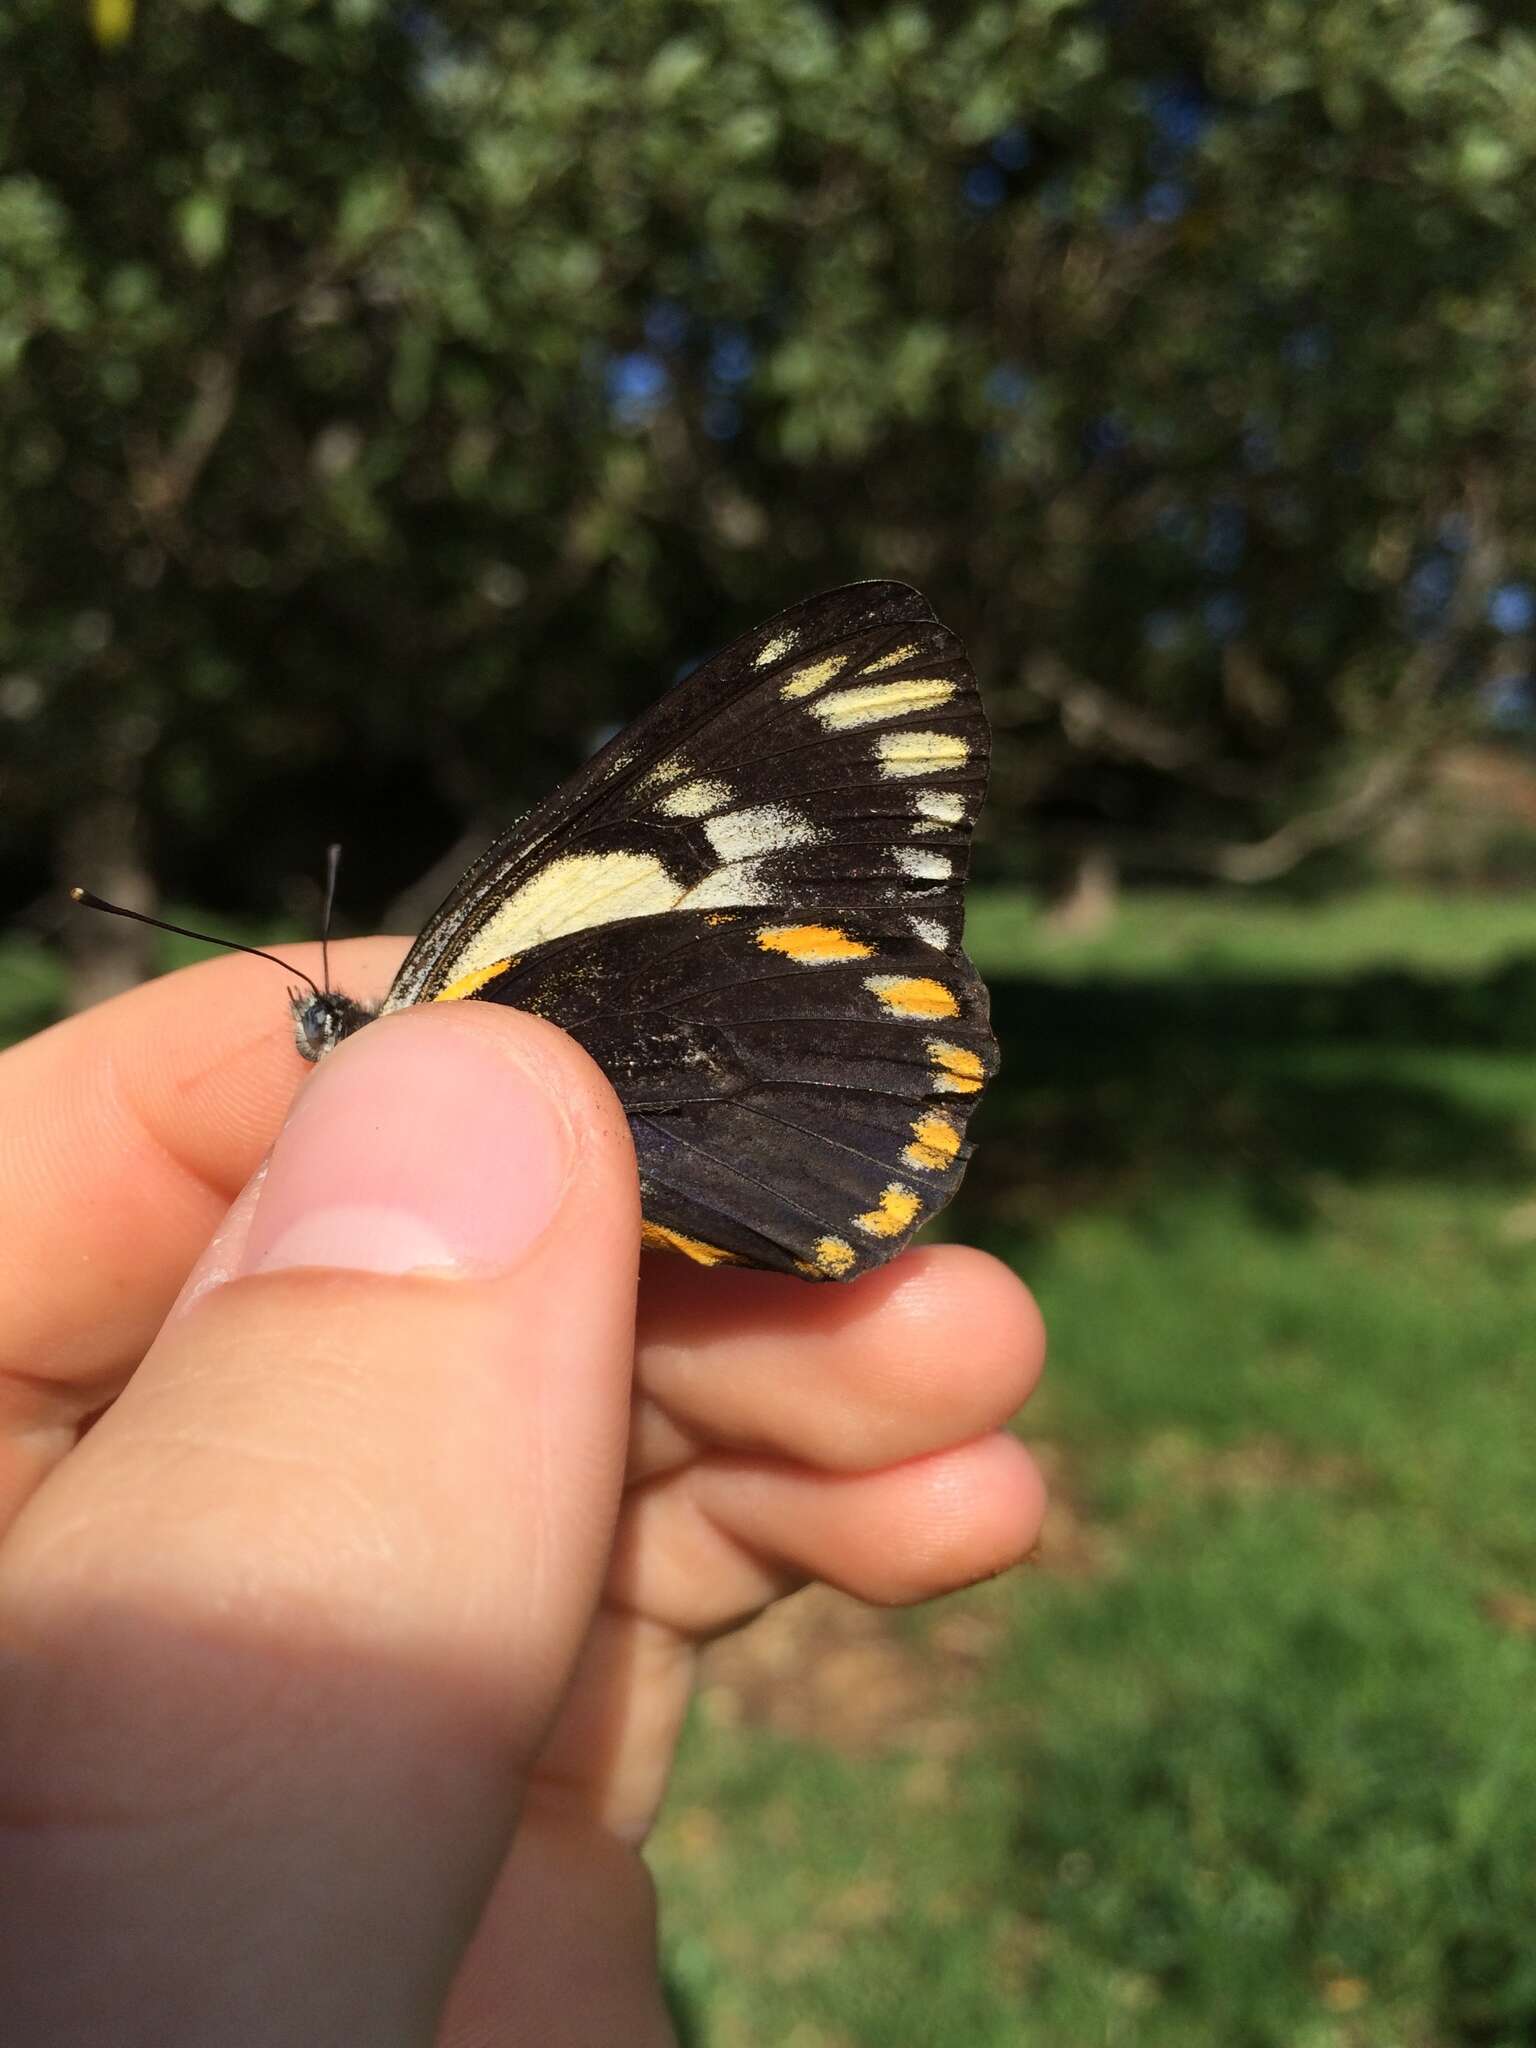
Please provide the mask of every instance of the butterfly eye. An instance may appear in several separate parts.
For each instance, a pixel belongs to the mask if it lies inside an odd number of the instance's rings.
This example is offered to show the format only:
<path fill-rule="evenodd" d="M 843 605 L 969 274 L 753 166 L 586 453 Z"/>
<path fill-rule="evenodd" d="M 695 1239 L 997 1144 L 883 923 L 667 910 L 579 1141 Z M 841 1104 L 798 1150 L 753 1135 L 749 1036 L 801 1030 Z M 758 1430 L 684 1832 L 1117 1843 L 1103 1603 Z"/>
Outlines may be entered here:
<path fill-rule="evenodd" d="M 302 1057 L 314 1064 L 374 1015 L 374 1010 L 338 993 L 307 994 L 295 991 L 290 994 L 296 1046 Z"/>

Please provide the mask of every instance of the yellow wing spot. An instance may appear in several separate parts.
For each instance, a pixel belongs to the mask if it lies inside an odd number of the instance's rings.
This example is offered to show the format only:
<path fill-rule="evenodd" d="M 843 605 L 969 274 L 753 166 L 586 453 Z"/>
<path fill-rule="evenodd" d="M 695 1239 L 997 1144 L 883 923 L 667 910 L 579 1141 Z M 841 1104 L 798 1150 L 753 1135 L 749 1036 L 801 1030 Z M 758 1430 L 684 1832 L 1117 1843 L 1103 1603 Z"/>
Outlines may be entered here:
<path fill-rule="evenodd" d="M 900 680 L 856 686 L 831 692 L 809 707 L 829 732 L 842 732 L 937 707 L 955 695 L 959 686 L 953 681 L 936 678 L 905 678 Z"/>
<path fill-rule="evenodd" d="M 779 634 L 766 643 L 754 660 L 754 667 L 760 669 L 765 668 L 781 658 L 793 648 L 797 635 L 792 631 Z"/>
<path fill-rule="evenodd" d="M 859 673 L 866 676 L 873 675 L 892 668 L 913 657 L 920 651 L 916 643 L 910 643 L 892 650 L 875 660 L 864 665 Z"/>
<path fill-rule="evenodd" d="M 733 792 L 728 784 L 714 779 L 702 778 L 686 782 L 668 790 L 657 802 L 656 808 L 664 816 L 676 818 L 705 818 L 733 802 Z"/>
<path fill-rule="evenodd" d="M 686 759 L 675 754 L 664 758 L 652 766 L 638 781 L 637 788 L 644 791 L 660 788 L 678 780 L 689 772 Z"/>
<path fill-rule="evenodd" d="M 864 985 L 887 1009 L 900 1016 L 931 1018 L 951 1018 L 960 1015 L 960 1007 L 953 991 L 933 978 L 890 975 L 867 976 Z"/>
<path fill-rule="evenodd" d="M 724 1263 L 740 1263 L 738 1255 L 647 1220 L 641 1225 L 641 1244 L 644 1249 L 674 1251 L 704 1266 L 714 1266 Z"/>
<path fill-rule="evenodd" d="M 893 1182 L 883 1190 L 878 1207 L 855 1217 L 853 1221 L 858 1228 L 878 1237 L 896 1237 L 911 1227 L 921 1210 L 921 1199 L 915 1191 Z"/>
<path fill-rule="evenodd" d="M 960 735 L 931 731 L 904 730 L 878 735 L 874 749 L 881 775 L 892 778 L 906 778 L 950 772 L 964 765 L 969 757 L 969 743 Z"/>
<path fill-rule="evenodd" d="M 811 694 L 820 689 L 846 666 L 846 655 L 833 655 L 793 671 L 780 686 L 781 695 L 790 699 L 797 699 Z"/>
<path fill-rule="evenodd" d="M 509 958 L 470 970 L 446 985 L 431 1000 L 438 1002 L 468 999 L 492 980 L 505 973 L 515 964 L 514 959 Z"/>
<path fill-rule="evenodd" d="M 713 927 L 728 925 L 738 921 L 739 913 L 733 912 L 716 912 L 706 916 L 705 920 L 706 926 Z"/>
<path fill-rule="evenodd" d="M 809 964 L 872 957 L 875 948 L 855 939 L 839 928 L 809 924 L 766 928 L 756 933 L 756 942 L 760 949 L 780 953 L 797 962 Z"/>
<path fill-rule="evenodd" d="M 796 1263 L 800 1271 L 810 1277 L 830 1278 L 834 1279 L 846 1276 L 857 1265 L 857 1253 L 844 1239 L 829 1235 L 819 1239 L 813 1249 L 812 1261 Z"/>
<path fill-rule="evenodd" d="M 960 1133 L 947 1118 L 935 1112 L 917 1118 L 911 1126 L 915 1141 L 906 1147 L 902 1155 L 904 1163 L 915 1170 L 941 1171 L 952 1163 L 959 1149 Z"/>
<path fill-rule="evenodd" d="M 982 1061 L 974 1051 L 942 1040 L 929 1041 L 926 1048 L 935 1068 L 933 1084 L 938 1093 L 972 1094 L 980 1092 L 983 1084 L 984 1072 Z"/>

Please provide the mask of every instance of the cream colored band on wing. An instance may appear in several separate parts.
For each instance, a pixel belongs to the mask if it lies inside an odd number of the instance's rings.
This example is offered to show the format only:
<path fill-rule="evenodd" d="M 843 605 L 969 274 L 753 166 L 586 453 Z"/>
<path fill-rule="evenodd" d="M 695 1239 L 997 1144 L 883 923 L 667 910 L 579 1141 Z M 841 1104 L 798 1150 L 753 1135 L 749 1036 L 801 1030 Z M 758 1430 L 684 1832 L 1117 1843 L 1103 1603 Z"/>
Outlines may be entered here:
<path fill-rule="evenodd" d="M 968 742 L 960 735 L 936 731 L 904 729 L 879 735 L 874 745 L 881 775 L 894 778 L 917 777 L 959 769 L 968 761 L 970 750 Z"/>
<path fill-rule="evenodd" d="M 676 907 L 683 892 L 653 855 L 614 852 L 605 854 L 570 855 L 552 862 L 514 892 L 456 955 L 442 963 L 457 982 L 555 938 L 630 917 L 661 914 Z"/>
<path fill-rule="evenodd" d="M 817 842 L 826 835 L 789 805 L 761 805 L 723 813 L 703 820 L 703 830 L 719 862 L 690 887 L 678 882 L 654 854 L 617 851 L 562 856 L 535 874 L 501 904 L 462 948 L 439 962 L 438 971 L 455 991 L 471 995 L 495 968 L 554 939 L 629 918 L 662 915 L 675 910 L 757 906 L 770 899 L 772 888 L 766 864 L 773 853 Z"/>
<path fill-rule="evenodd" d="M 908 678 L 884 683 L 868 683 L 832 691 L 812 701 L 809 709 L 829 732 L 837 733 L 934 708 L 957 695 L 957 683 L 943 678 Z"/>

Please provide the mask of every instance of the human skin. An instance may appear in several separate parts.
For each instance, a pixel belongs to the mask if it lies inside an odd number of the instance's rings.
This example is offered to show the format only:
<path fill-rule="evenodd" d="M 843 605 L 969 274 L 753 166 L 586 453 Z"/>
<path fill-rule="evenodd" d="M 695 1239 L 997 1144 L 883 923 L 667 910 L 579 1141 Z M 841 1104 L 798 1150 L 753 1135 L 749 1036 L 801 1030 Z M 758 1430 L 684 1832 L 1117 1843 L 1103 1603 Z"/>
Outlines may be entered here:
<path fill-rule="evenodd" d="M 0 2007 L 17 2042 L 313 2044 L 668 2044 L 643 1843 L 660 1804 L 701 1646 L 813 1579 L 883 1604 L 920 1601 L 1004 1569 L 1033 1547 L 1044 1506 L 1037 1468 L 1004 1425 L 1035 1384 L 1044 1341 L 1029 1295 L 1000 1263 L 960 1247 L 919 1248 L 865 1279 L 832 1287 L 638 1256 L 637 1187 L 626 1123 L 603 1076 L 571 1040 L 534 1018 L 467 1001 L 373 1023 L 305 1079 L 272 969 L 232 956 L 154 982 L 0 1056 Z M 341 986 L 365 995 L 387 986 L 401 943 L 369 939 L 331 948 Z"/>

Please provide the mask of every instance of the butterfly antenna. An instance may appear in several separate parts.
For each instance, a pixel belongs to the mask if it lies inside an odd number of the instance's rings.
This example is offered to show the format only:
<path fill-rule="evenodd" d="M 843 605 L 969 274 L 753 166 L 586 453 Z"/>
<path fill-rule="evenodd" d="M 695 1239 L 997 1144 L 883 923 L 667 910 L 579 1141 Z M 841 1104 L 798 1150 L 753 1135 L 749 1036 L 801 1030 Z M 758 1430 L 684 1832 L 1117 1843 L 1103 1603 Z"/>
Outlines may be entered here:
<path fill-rule="evenodd" d="M 332 843 L 327 850 L 327 870 L 320 938 L 322 954 L 322 975 L 326 993 L 331 989 L 329 970 L 328 945 L 336 892 L 337 879 L 342 848 L 339 843 Z"/>
<path fill-rule="evenodd" d="M 321 992 L 312 977 L 271 953 L 256 947 L 175 924 L 126 907 L 114 904 L 77 885 L 68 889 L 70 899 L 83 907 L 132 920 L 163 931 L 227 949 L 240 951 L 271 962 L 306 983 L 318 996 Z"/>

